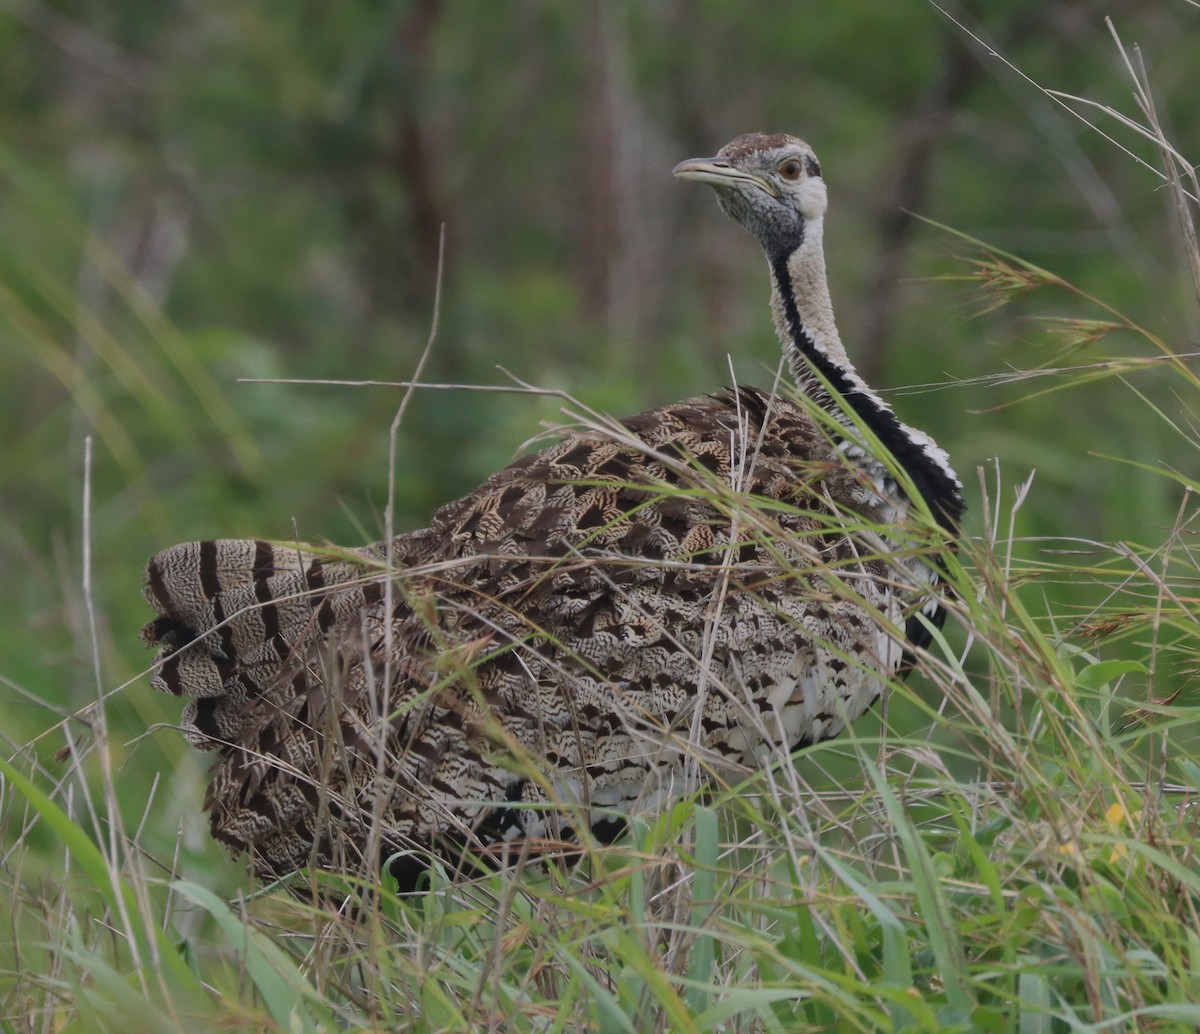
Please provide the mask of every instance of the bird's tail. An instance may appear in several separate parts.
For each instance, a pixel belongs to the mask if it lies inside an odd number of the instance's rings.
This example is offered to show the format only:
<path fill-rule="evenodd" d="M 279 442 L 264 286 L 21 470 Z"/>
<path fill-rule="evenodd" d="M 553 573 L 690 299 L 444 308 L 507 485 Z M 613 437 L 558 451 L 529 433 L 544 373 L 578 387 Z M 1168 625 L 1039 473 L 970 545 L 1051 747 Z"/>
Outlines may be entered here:
<path fill-rule="evenodd" d="M 145 573 L 144 595 L 159 616 L 143 628 L 143 640 L 161 648 L 153 670 L 152 684 L 159 690 L 192 699 L 182 721 L 191 741 L 213 750 L 237 742 L 250 707 L 272 685 L 302 664 L 312 642 L 383 596 L 380 561 L 364 551 L 328 550 L 255 540 L 218 540 L 178 544 L 151 557 Z"/>

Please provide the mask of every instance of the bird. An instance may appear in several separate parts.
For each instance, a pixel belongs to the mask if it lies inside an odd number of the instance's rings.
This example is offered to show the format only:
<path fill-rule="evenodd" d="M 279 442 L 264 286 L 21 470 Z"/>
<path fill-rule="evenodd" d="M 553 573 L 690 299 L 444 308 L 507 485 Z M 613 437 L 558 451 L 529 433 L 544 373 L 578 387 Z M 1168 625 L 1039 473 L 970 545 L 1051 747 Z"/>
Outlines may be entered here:
<path fill-rule="evenodd" d="M 179 543 L 150 558 L 143 593 L 156 613 L 142 637 L 159 651 L 151 669 L 154 688 L 188 699 L 180 724 L 191 743 L 217 755 L 204 802 L 213 835 L 266 881 L 312 866 L 392 874 L 401 890 L 413 890 L 436 861 L 461 876 L 575 843 L 612 844 L 633 815 L 652 814 L 711 782 L 730 785 L 791 752 L 837 735 L 875 703 L 944 622 L 947 566 L 964 512 L 961 483 L 935 440 L 904 422 L 856 373 L 836 329 L 824 265 L 825 181 L 813 149 L 792 135 L 753 133 L 736 137 L 712 157 L 681 161 L 672 175 L 710 186 L 722 210 L 758 239 L 768 262 L 773 321 L 793 384 L 769 390 L 739 385 L 611 422 L 589 421 L 491 475 L 476 489 L 436 510 L 427 527 L 356 549 L 257 539 Z"/>

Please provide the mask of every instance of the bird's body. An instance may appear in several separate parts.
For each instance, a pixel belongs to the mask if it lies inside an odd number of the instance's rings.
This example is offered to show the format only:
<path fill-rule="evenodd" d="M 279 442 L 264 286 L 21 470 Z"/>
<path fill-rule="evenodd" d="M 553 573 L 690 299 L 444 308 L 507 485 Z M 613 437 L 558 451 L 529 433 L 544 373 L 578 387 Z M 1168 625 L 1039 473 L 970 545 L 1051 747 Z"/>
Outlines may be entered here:
<path fill-rule="evenodd" d="M 675 174 L 713 183 L 724 208 L 759 236 L 771 265 L 776 323 L 805 401 L 745 387 L 656 409 L 608 428 L 585 429 L 496 473 L 474 492 L 439 509 L 428 528 L 359 550 L 322 550 L 242 539 L 182 544 L 151 558 L 145 594 L 159 614 L 146 636 L 163 647 L 154 679 L 160 689 L 193 698 L 183 721 L 194 743 L 221 753 L 207 800 L 215 836 L 251 856 L 263 875 L 282 874 L 312 862 L 360 868 L 387 859 L 405 884 L 422 868 L 427 851 L 488 856 L 519 840 L 561 841 L 586 823 L 597 840 L 610 840 L 630 813 L 654 810 L 707 774 L 732 779 L 761 767 L 776 753 L 833 736 L 872 704 L 902 666 L 905 647 L 926 641 L 925 617 L 937 620 L 937 560 L 905 546 L 910 483 L 944 527 L 952 529 L 961 511 L 957 481 L 934 443 L 901 423 L 855 376 L 833 328 L 819 243 L 825 191 L 809 149 L 792 137 L 751 136 L 735 140 L 715 159 L 681 164 Z M 895 462 L 877 456 L 881 441 Z"/>

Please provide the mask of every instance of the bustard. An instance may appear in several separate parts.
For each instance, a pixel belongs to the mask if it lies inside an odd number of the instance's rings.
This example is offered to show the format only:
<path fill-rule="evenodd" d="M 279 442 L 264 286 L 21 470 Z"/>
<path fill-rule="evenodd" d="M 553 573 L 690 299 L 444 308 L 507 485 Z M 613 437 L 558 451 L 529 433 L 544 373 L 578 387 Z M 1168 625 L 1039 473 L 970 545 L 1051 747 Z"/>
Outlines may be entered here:
<path fill-rule="evenodd" d="M 526 840 L 541 846 L 577 835 L 582 822 L 601 843 L 613 840 L 629 813 L 661 807 L 700 773 L 745 774 L 785 751 L 831 737 L 869 708 L 941 618 L 937 549 L 916 549 L 900 530 L 918 493 L 950 541 L 962 511 L 960 483 L 932 438 L 903 424 L 856 374 L 835 331 L 821 244 L 827 191 L 809 146 L 788 134 L 738 136 L 714 157 L 684 161 L 673 175 L 711 185 L 722 209 L 758 238 L 769 262 L 773 319 L 798 390 L 795 399 L 745 386 L 639 414 L 612 430 L 586 428 L 495 473 L 473 492 L 438 509 L 429 527 L 360 549 L 328 549 L 267 541 L 225 540 L 179 544 L 151 558 L 144 593 L 158 614 L 143 636 L 161 648 L 152 676 L 155 688 L 190 698 L 182 723 L 193 744 L 220 754 L 205 801 L 215 835 L 270 878 L 310 864 L 375 866 L 387 860 L 402 885 L 412 884 L 433 854 L 477 864 Z"/>

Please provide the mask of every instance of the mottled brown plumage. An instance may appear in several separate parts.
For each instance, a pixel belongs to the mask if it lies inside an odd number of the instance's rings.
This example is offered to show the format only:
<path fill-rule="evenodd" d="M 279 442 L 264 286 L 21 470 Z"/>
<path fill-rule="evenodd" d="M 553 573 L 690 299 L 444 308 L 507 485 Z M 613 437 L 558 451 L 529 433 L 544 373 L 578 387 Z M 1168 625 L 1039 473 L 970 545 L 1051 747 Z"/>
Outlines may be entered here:
<path fill-rule="evenodd" d="M 262 875 L 283 874 L 312 862 L 361 868 L 388 859 L 405 885 L 426 864 L 427 854 L 495 856 L 515 841 L 570 838 L 584 822 L 599 840 L 612 839 L 629 813 L 653 810 L 706 777 L 738 778 L 785 750 L 832 736 L 871 705 L 902 664 L 905 625 L 913 642 L 926 634 L 917 609 L 936 619 L 936 562 L 902 551 L 886 527 L 906 521 L 910 500 L 858 429 L 863 422 L 897 453 L 909 449 L 906 473 L 946 527 L 961 509 L 954 477 L 931 441 L 903 425 L 854 377 L 828 317 L 823 275 L 811 286 L 812 249 L 819 256 L 821 203 L 790 198 L 788 155 L 802 157 L 800 180 L 820 176 L 810 150 L 792 137 L 741 137 L 717 158 L 682 164 L 675 173 L 743 193 L 728 208 L 759 235 L 771 263 L 777 325 L 810 404 L 746 387 L 653 410 L 608 429 L 585 429 L 500 471 L 472 493 L 439 509 L 428 528 L 355 551 L 236 540 L 181 544 L 154 556 L 147 569 L 146 596 L 159 614 L 145 637 L 162 648 L 154 675 L 156 687 L 191 699 L 183 723 L 194 744 L 220 753 L 207 800 L 214 834 L 237 851 L 247 850 Z M 765 217 L 787 248 L 737 207 L 794 206 L 801 228 L 771 208 Z"/>

